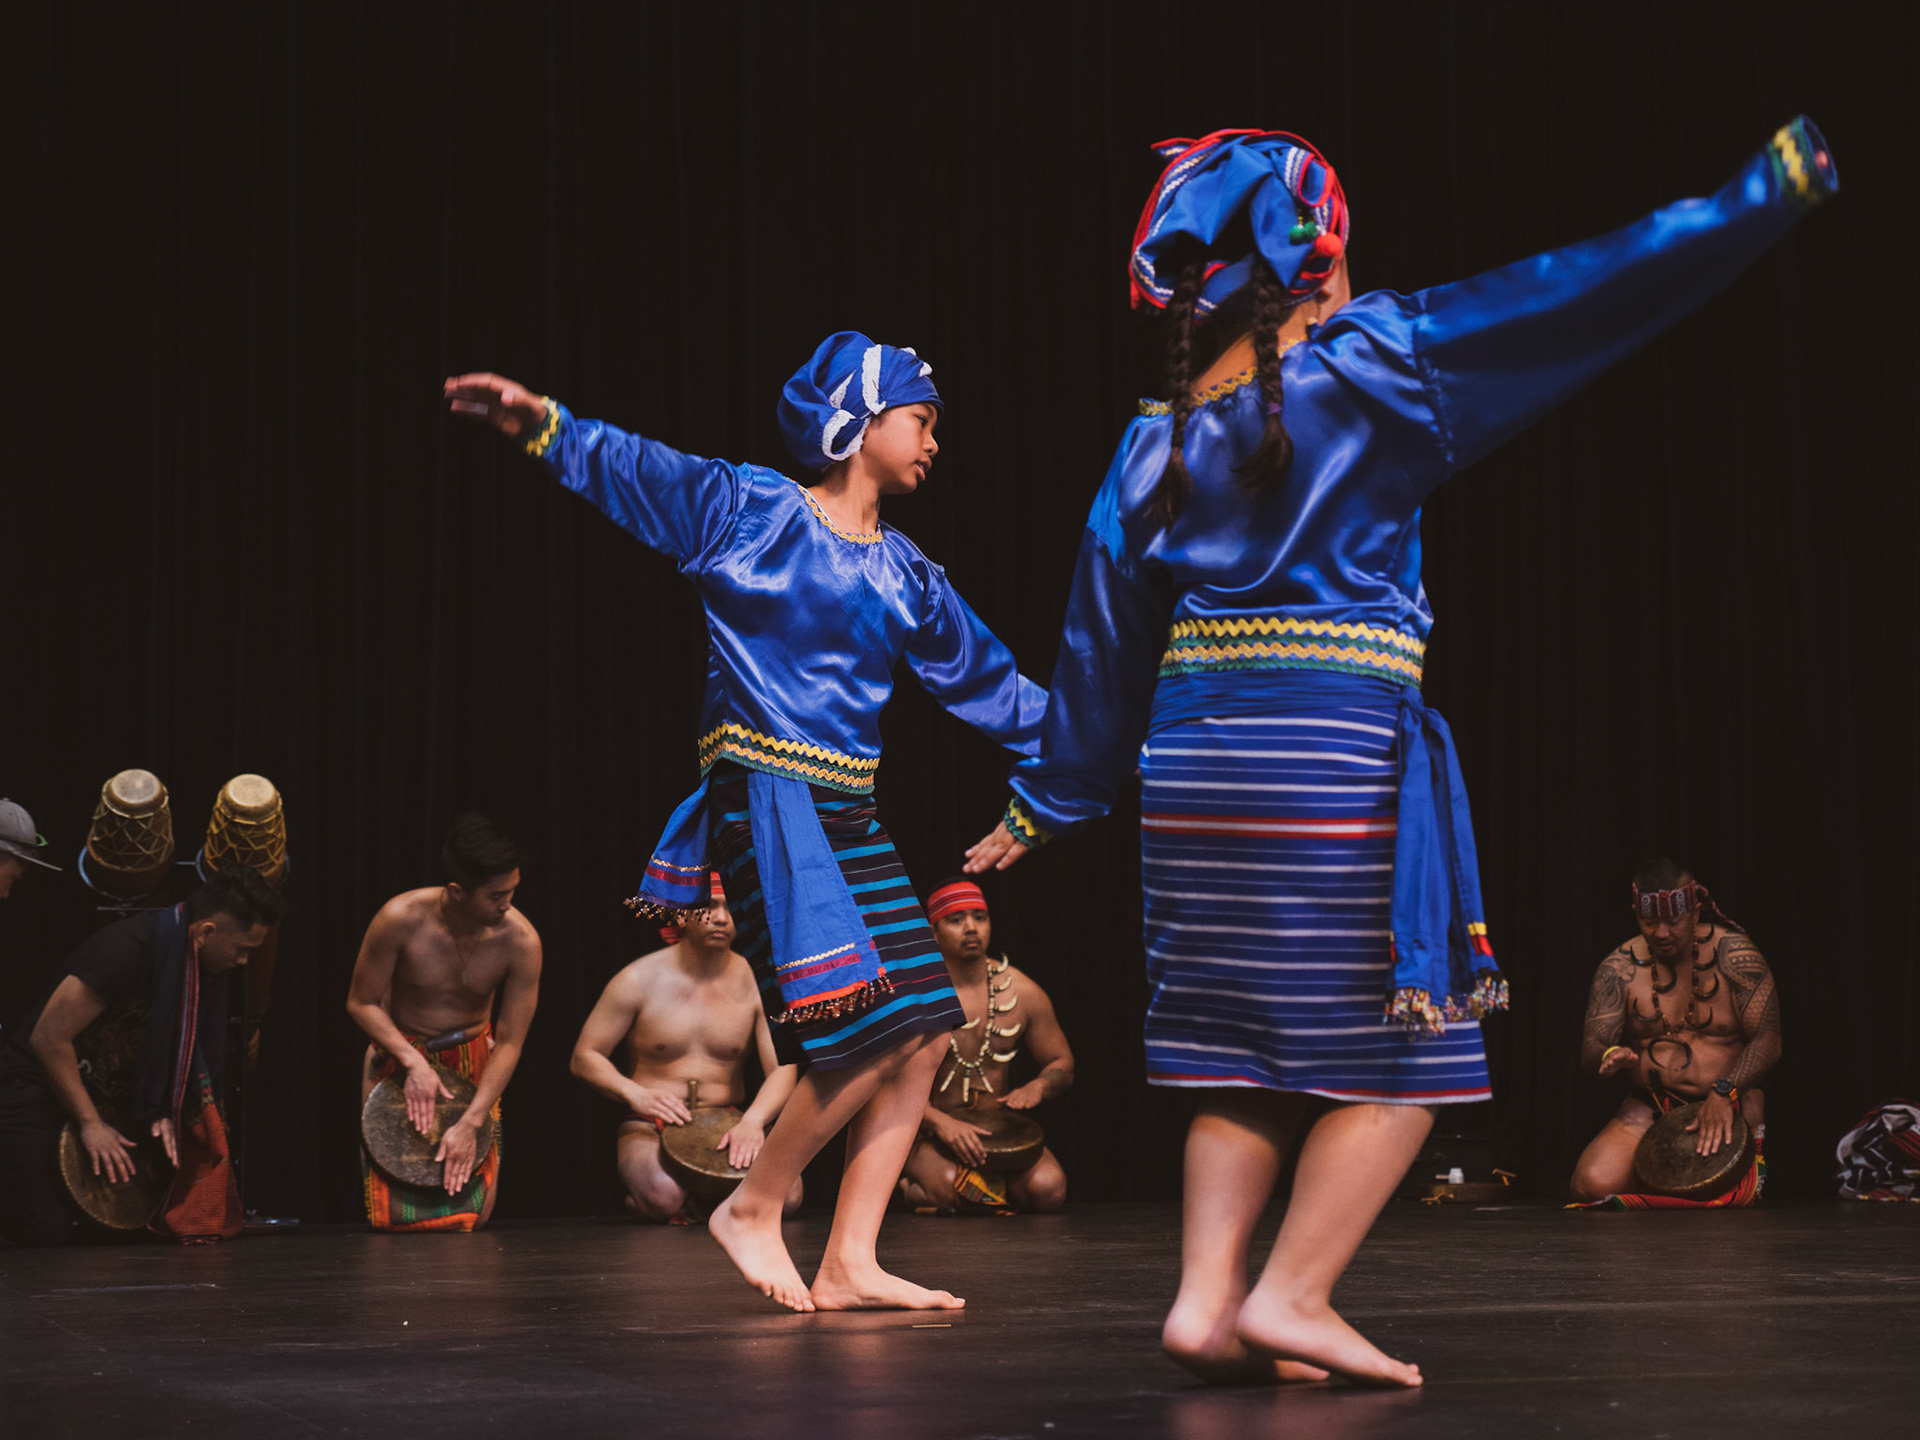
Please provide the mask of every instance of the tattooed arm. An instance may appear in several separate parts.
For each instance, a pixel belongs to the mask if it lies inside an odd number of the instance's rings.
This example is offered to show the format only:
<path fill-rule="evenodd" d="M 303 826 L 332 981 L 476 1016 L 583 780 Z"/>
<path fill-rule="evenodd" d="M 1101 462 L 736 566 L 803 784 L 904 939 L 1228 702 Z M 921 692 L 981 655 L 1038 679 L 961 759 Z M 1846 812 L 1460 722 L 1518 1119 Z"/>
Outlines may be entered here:
<path fill-rule="evenodd" d="M 1609 1048 L 1624 1043 L 1629 989 L 1635 966 L 1627 949 L 1622 947 L 1606 957 L 1597 969 L 1590 993 L 1584 1025 L 1581 1052 L 1581 1069 L 1589 1075 L 1600 1074 L 1603 1057 Z"/>
<path fill-rule="evenodd" d="M 1781 1049 L 1781 1030 L 1775 979 L 1761 954 L 1746 935 L 1730 932 L 1722 942 L 1719 964 L 1731 984 L 1734 1010 L 1746 1043 L 1724 1073 L 1742 1091 L 1755 1084 L 1777 1062 Z"/>

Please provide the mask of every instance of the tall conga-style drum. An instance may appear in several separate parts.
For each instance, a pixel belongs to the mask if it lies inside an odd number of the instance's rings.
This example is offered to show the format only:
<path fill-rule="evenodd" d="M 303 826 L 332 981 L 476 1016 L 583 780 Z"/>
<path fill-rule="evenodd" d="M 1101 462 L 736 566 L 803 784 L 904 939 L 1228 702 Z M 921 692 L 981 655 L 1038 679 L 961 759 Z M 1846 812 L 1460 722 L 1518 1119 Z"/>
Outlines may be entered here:
<path fill-rule="evenodd" d="M 203 875 L 224 864 L 238 864 L 254 870 L 277 889 L 283 888 L 287 867 L 287 833 L 282 797 L 273 784 L 261 775 L 244 773 L 229 779 L 216 796 L 200 858 L 200 869 Z"/>
<path fill-rule="evenodd" d="M 164 890 L 175 846 L 167 789 L 153 772 L 130 768 L 114 775 L 103 785 L 78 866 L 83 880 L 98 893 L 115 900 L 142 900 Z"/>

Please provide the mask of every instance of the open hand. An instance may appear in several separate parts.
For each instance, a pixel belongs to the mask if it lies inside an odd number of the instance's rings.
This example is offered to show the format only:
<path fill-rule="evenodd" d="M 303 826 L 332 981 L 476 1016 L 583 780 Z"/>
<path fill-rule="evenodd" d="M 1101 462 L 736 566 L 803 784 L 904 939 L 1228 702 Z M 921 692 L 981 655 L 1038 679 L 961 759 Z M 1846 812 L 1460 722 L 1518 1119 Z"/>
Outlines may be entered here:
<path fill-rule="evenodd" d="M 435 1121 L 437 1097 L 452 1098 L 452 1092 L 447 1089 L 430 1063 L 423 1060 L 416 1066 L 409 1068 L 405 1085 L 405 1097 L 408 1119 L 422 1136 L 431 1135 Z"/>
<path fill-rule="evenodd" d="M 744 1117 L 715 1143 L 714 1149 L 726 1149 L 729 1163 L 733 1168 L 743 1170 L 750 1167 L 765 1143 L 766 1136 L 763 1127 L 756 1121 Z"/>
<path fill-rule="evenodd" d="M 547 419 L 546 400 L 518 383 L 489 372 L 476 372 L 446 379 L 443 392 L 452 413 L 486 423 L 508 437 L 523 438 L 537 432 Z"/>
<path fill-rule="evenodd" d="M 1604 1054 L 1598 1070 L 1598 1075 L 1603 1078 L 1636 1065 L 1639 1059 L 1638 1053 L 1629 1046 L 1613 1046 Z"/>
<path fill-rule="evenodd" d="M 986 1151 L 982 1140 L 992 1133 L 967 1123 L 955 1116 L 943 1112 L 927 1122 L 933 1130 L 935 1139 L 957 1159 L 971 1166 L 978 1166 L 986 1160 Z"/>
<path fill-rule="evenodd" d="M 1018 861 L 1028 848 L 1024 843 L 1015 838 L 1003 821 L 967 851 L 963 871 L 969 874 L 981 873 L 989 869 L 1000 870 L 1008 869 Z"/>
<path fill-rule="evenodd" d="M 636 1085 L 628 1100 L 635 1116 L 654 1121 L 658 1124 L 685 1124 L 691 1120 L 691 1111 L 681 1098 L 668 1094 L 664 1094 Z"/>
<path fill-rule="evenodd" d="M 1046 1087 L 1038 1078 L 1008 1093 L 1001 1102 L 1006 1108 L 1019 1111 L 1031 1110 L 1047 1100 Z"/>
<path fill-rule="evenodd" d="M 79 1138 L 92 1163 L 92 1174 L 103 1175 L 112 1183 L 123 1183 L 132 1179 L 135 1173 L 133 1159 L 129 1153 L 136 1145 L 104 1121 L 97 1119 L 80 1127 Z"/>
<path fill-rule="evenodd" d="M 448 1127 L 433 1158 L 444 1163 L 443 1186 L 448 1194 L 456 1195 L 466 1188 L 476 1164 L 479 1120 L 464 1116 Z"/>
<path fill-rule="evenodd" d="M 1693 1122 L 1686 1127 L 1687 1133 L 1698 1132 L 1697 1155 L 1710 1156 L 1731 1142 L 1733 1131 L 1734 1104 L 1731 1100 L 1711 1091 L 1702 1101 L 1700 1109 Z"/>
<path fill-rule="evenodd" d="M 179 1158 L 176 1132 L 174 1123 L 171 1118 L 163 1117 L 154 1121 L 151 1128 L 151 1134 L 160 1140 L 169 1161 L 175 1168 L 179 1168 Z"/>

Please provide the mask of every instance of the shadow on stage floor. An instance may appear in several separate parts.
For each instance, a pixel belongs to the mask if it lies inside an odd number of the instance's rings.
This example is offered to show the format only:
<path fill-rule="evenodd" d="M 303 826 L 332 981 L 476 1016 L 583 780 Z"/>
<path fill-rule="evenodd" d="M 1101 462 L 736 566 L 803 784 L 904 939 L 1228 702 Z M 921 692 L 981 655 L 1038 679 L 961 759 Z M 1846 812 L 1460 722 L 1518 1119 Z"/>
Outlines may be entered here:
<path fill-rule="evenodd" d="M 343 1228 L 264 1236 L 213 1247 L 87 1246 L 51 1253 L 0 1249 L 0 1435 L 395 1435 L 837 1437 L 886 1440 L 1169 1436 L 1205 1440 L 1271 1435 L 1350 1440 L 1405 1436 L 1742 1437 L 1812 1433 L 1909 1433 L 1920 1309 L 1920 1208 L 1835 1204 L 1702 1214 L 1590 1214 L 1543 1208 L 1389 1208 L 1337 1296 L 1346 1315 L 1391 1353 L 1419 1362 L 1430 1380 L 1424 1392 L 1385 1394 L 1322 1384 L 1280 1392 L 1204 1390 L 1159 1356 L 1156 1331 L 1177 1279 L 1177 1210 L 1163 1206 L 1082 1206 L 1061 1217 L 997 1220 L 890 1217 L 881 1258 L 901 1273 L 966 1295 L 964 1315 L 785 1315 L 740 1284 L 703 1231 L 588 1222 L 519 1223 L 473 1237 L 375 1235 Z M 804 1271 L 822 1250 L 826 1217 L 808 1214 L 789 1229 Z"/>

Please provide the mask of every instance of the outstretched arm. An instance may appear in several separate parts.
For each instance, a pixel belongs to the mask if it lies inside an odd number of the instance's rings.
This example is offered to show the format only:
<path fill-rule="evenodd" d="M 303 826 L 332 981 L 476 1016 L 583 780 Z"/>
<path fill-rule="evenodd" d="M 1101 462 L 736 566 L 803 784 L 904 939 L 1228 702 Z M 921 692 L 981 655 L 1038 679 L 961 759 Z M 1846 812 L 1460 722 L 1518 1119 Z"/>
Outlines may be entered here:
<path fill-rule="evenodd" d="M 528 454 L 541 461 L 564 486 L 585 498 L 640 541 L 686 567 L 727 533 L 739 505 L 745 481 L 742 473 L 726 463 L 694 457 L 597 420 L 576 420 L 565 406 L 505 377 L 482 371 L 446 379 L 443 390 L 451 413 L 482 422 L 523 444 Z"/>
<path fill-rule="evenodd" d="M 1432 404 L 1448 469 L 1461 469 L 1529 425 L 1634 350 L 1714 295 L 1781 237 L 1803 211 L 1838 190 L 1837 173 L 1819 131 L 1803 117 L 1782 128 L 1716 195 L 1673 203 L 1620 230 L 1401 299 L 1409 314 L 1413 355 Z"/>
<path fill-rule="evenodd" d="M 1133 558 L 1119 508 L 1122 478 L 1137 465 L 1153 470 L 1163 461 L 1161 453 L 1134 453 L 1144 445 L 1163 451 L 1137 420 L 1122 440 L 1089 516 L 1073 578 L 1038 756 L 1017 764 L 1010 782 L 1015 795 L 1000 826 L 969 850 L 965 868 L 970 874 L 1011 865 L 1030 847 L 1109 812 L 1144 740 L 1172 616 L 1172 591 Z"/>

